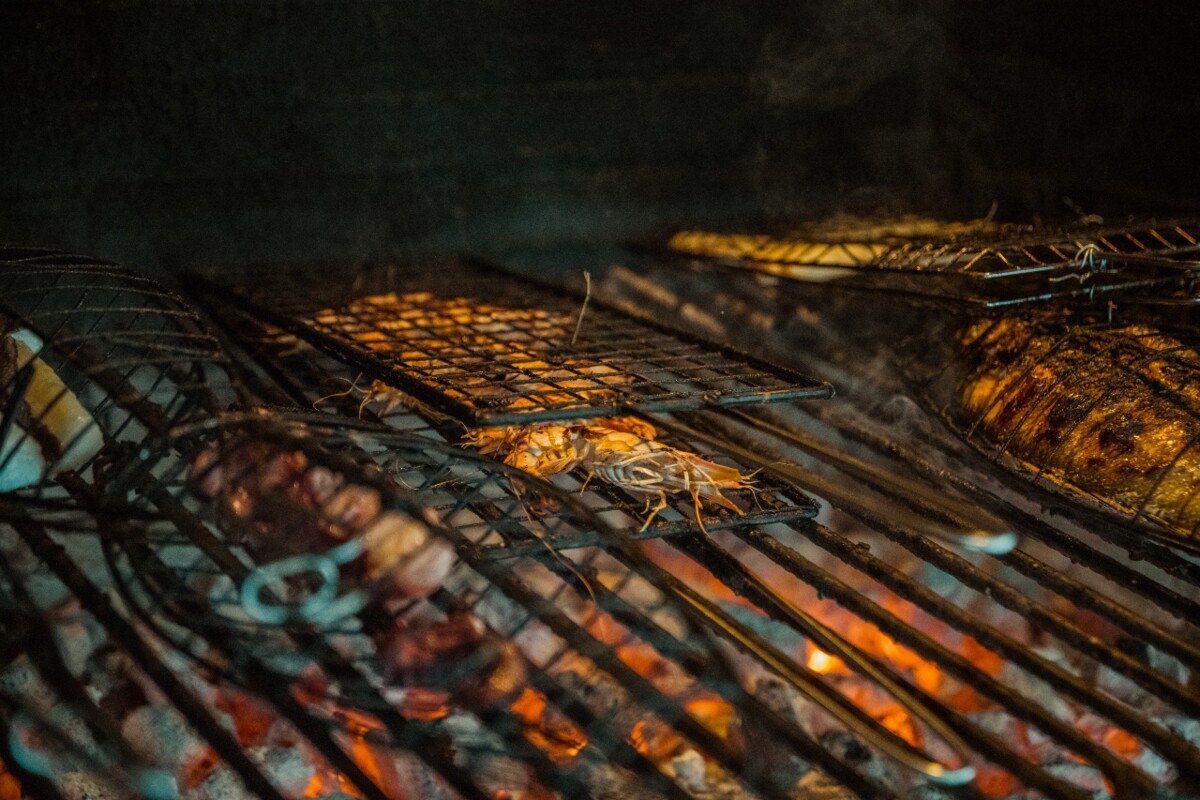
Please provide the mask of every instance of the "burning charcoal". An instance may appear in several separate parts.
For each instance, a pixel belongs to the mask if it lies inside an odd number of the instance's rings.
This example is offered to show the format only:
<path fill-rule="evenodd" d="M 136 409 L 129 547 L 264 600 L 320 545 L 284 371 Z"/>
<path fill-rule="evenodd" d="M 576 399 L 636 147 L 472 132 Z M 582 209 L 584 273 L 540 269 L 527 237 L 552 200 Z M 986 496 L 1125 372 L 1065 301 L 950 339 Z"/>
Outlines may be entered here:
<path fill-rule="evenodd" d="M 970 715 L 970 719 L 983 729 L 992 733 L 1004 740 L 1013 741 L 1021 735 L 1020 731 L 1022 723 L 1004 711 L 986 711 Z"/>
<path fill-rule="evenodd" d="M 1177 776 L 1175 768 L 1156 753 L 1143 745 L 1133 761 L 1134 765 L 1140 769 L 1161 785 L 1165 785 L 1174 781 Z"/>
<path fill-rule="evenodd" d="M 1029 674 L 1010 662 L 1005 662 L 1001 674 L 1002 679 L 1007 685 L 1041 706 L 1059 720 L 1070 721 L 1073 715 L 1070 705 L 1061 695 L 1045 682 Z"/>
<path fill-rule="evenodd" d="M 791 748 L 768 729 L 752 714 L 745 714 L 740 717 L 741 734 L 745 741 L 745 750 L 748 768 L 765 775 L 778 776 L 776 783 L 782 786 L 789 786 L 811 769 L 811 765 L 796 755 Z M 763 676 L 757 681 L 751 693 L 783 719 L 801 724 L 792 702 L 795 693 L 772 676 Z"/>
<path fill-rule="evenodd" d="M 299 750 L 289 747 L 269 747 L 254 747 L 247 752 L 251 759 L 281 791 L 285 795 L 300 795 L 313 777 L 316 771 L 313 765 L 307 761 Z"/>
<path fill-rule="evenodd" d="M 1168 724 L 1168 728 L 1195 747 L 1200 747 L 1200 720 L 1185 718 L 1178 718 Z"/>
<path fill-rule="evenodd" d="M 1105 665 L 1100 665 L 1096 672 L 1095 680 L 1097 687 L 1127 702 L 1137 703 L 1146 700 L 1146 694 L 1144 690 L 1124 675 Z"/>
<path fill-rule="evenodd" d="M 132 793 L 124 792 L 98 777 L 89 773 L 77 772 L 70 772 L 56 776 L 54 781 L 64 800 L 131 800 L 136 796 Z"/>
<path fill-rule="evenodd" d="M 694 794 L 699 794 L 707 788 L 707 779 L 706 774 L 707 766 L 704 757 L 694 749 L 689 749 L 672 759 L 670 765 L 676 779 L 684 789 Z"/>
<path fill-rule="evenodd" d="M 1029 648 L 1037 655 L 1047 661 L 1060 667 L 1072 675 L 1078 677 L 1080 673 L 1079 669 L 1073 664 L 1067 655 L 1062 649 L 1052 646 L 1034 646 Z"/>
<path fill-rule="evenodd" d="M 873 751 L 864 746 L 858 739 L 847 731 L 828 731 L 819 737 L 820 744 L 834 756 L 881 785 L 895 785 L 897 781 L 894 767 Z"/>
<path fill-rule="evenodd" d="M 460 611 L 442 620 L 414 628 L 398 623 L 381 649 L 384 653 L 384 671 L 391 681 L 399 685 L 432 691 L 443 696 L 448 701 L 469 709 L 488 708 L 511 700 L 523 685 L 525 677 L 524 662 L 513 644 L 491 634 L 474 615 Z"/>
<path fill-rule="evenodd" d="M 1095 793 L 1104 792 L 1106 788 L 1103 776 L 1099 769 L 1089 764 L 1084 764 L 1074 761 L 1066 761 L 1044 767 L 1047 772 L 1087 791 Z"/>
<path fill-rule="evenodd" d="M 599 674 L 593 681 L 575 672 L 565 672 L 556 676 L 558 682 L 574 695 L 580 698 L 597 717 L 610 718 L 620 710 L 621 698 L 620 693 L 606 682 L 599 679 Z"/>
<path fill-rule="evenodd" d="M 184 793 L 183 800 L 254 800 L 254 796 L 244 785 L 233 770 L 224 764 L 218 764 L 208 775 L 200 785 Z"/>
<path fill-rule="evenodd" d="M 155 705 L 140 708 L 128 715 L 122 724 L 122 735 L 135 753 L 150 763 L 166 765 L 183 763 L 197 756 L 205 749 L 205 745 L 193 732 L 181 712 L 170 706 Z"/>
<path fill-rule="evenodd" d="M 850 800 L 856 796 L 850 790 L 835 782 L 823 773 L 817 770 L 811 770 L 799 780 L 793 789 L 792 796 L 798 800 Z"/>
<path fill-rule="evenodd" d="M 1147 646 L 1147 661 L 1152 668 L 1164 673 L 1181 685 L 1188 685 L 1190 678 L 1190 671 L 1187 666 L 1171 655 L 1162 652 L 1151 646 Z"/>
<path fill-rule="evenodd" d="M 588 774 L 589 794 L 597 800 L 658 800 L 659 795 L 642 788 L 643 779 L 613 765 L 606 766 L 592 771 Z"/>

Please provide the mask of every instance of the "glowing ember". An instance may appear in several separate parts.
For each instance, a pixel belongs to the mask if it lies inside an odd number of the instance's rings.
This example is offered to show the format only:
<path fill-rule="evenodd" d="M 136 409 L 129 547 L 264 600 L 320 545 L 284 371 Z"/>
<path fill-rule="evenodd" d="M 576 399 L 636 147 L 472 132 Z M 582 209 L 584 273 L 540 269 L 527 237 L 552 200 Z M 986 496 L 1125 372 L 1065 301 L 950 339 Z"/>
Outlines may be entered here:
<path fill-rule="evenodd" d="M 199 755 L 187 761 L 182 767 L 182 773 L 180 779 L 181 786 L 186 789 L 197 787 L 210 775 L 220 762 L 218 755 L 212 748 L 206 747 Z"/>
<path fill-rule="evenodd" d="M 15 776 L 9 773 L 2 759 L 0 759 L 0 800 L 21 800 L 21 787 Z"/>
<path fill-rule="evenodd" d="M 264 743 L 269 730 L 276 719 L 276 715 L 263 703 L 242 692 L 222 691 L 217 693 L 216 707 L 228 713 L 234 724 L 234 732 L 239 743 L 244 747 L 258 746 Z"/>
<path fill-rule="evenodd" d="M 975 785 L 983 794 L 993 797 L 1007 797 L 1017 792 L 1021 784 L 1007 772 L 993 767 L 981 766 L 977 771 Z"/>
<path fill-rule="evenodd" d="M 588 743 L 586 735 L 567 719 L 548 706 L 543 694 L 527 688 L 512 705 L 511 709 L 524 723 L 524 735 L 529 741 L 546 751 L 553 760 L 560 762 L 574 758 Z"/>
<path fill-rule="evenodd" d="M 657 763 L 665 762 L 677 753 L 684 745 L 683 739 L 669 726 L 655 718 L 648 718 L 640 721 L 634 726 L 630 738 L 631 743 L 642 755 Z"/>
<path fill-rule="evenodd" d="M 812 670 L 820 674 L 836 673 L 841 674 L 849 674 L 849 670 L 840 659 L 829 654 L 809 643 L 810 651 L 806 665 Z"/>

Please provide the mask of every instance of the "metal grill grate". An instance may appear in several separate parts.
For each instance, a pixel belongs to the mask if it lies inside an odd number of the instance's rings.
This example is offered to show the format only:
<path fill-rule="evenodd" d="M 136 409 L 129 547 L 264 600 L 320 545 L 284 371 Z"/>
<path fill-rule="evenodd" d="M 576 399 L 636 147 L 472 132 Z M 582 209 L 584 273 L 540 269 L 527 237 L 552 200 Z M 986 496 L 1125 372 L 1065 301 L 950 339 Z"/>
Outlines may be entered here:
<path fill-rule="evenodd" d="M 257 316 L 355 365 L 370 380 L 379 379 L 440 411 L 477 426 L 616 415 L 629 411 L 648 412 L 829 396 L 830 386 L 724 347 L 675 333 L 648 321 L 636 319 L 592 302 L 571 345 L 583 298 L 477 265 L 454 264 L 407 268 L 365 269 L 330 287 L 331 275 L 308 274 L 235 287 L 231 299 Z M 228 288 L 200 280 L 200 289 L 226 301 Z"/>
<path fill-rule="evenodd" d="M 873 238 L 871 229 L 844 232 L 824 231 L 825 241 L 682 231 L 667 242 L 668 250 L 770 274 L 810 281 L 831 280 L 892 291 L 949 298 L 990 307 L 1069 297 L 1092 299 L 1105 294 L 1134 292 L 1189 284 L 1189 266 L 1200 253 L 1200 223 L 1180 221 L 1129 228 L 1084 227 L 1066 230 L 1039 230 L 1016 226 L 994 226 L 977 232 L 952 234 L 954 226 L 940 226 L 903 236 Z M 860 237 L 849 242 L 844 236 Z"/>
<path fill-rule="evenodd" d="M 389 508 L 438 509 L 436 531 L 454 543 L 463 561 L 430 600 L 445 612 L 469 610 L 506 642 L 516 642 L 529 677 L 524 685 L 552 701 L 592 747 L 565 758 L 529 746 L 530 730 L 548 722 L 514 720 L 509 698 L 471 711 L 487 720 L 491 733 L 504 737 L 504 751 L 524 759 L 542 783 L 569 796 L 597 792 L 597 781 L 612 781 L 611 765 L 634 771 L 668 797 L 688 793 L 644 753 L 626 744 L 637 737 L 634 728 L 656 717 L 728 770 L 722 780 L 741 782 L 772 797 L 785 790 L 770 776 L 746 767 L 750 755 L 736 747 L 697 709 L 717 705 L 773 732 L 853 786 L 869 785 L 819 750 L 795 724 L 741 690 L 717 655 L 699 646 L 705 639 L 679 626 L 698 626 L 771 661 L 774 649 L 710 599 L 680 583 L 566 494 L 523 478 L 520 473 L 423 439 L 402 437 L 370 427 L 330 427 L 320 417 L 291 422 L 258 414 L 234 421 L 230 427 L 308 454 L 309 464 L 328 463 L 360 483 L 391 489 Z M 308 717 L 339 730 L 352 710 L 378 718 L 374 729 L 398 746 L 423 753 L 434 738 L 451 735 L 443 725 L 404 719 L 404 708 L 378 694 L 378 653 L 361 641 L 386 632 L 394 623 L 369 606 L 358 620 L 324 618 L 324 610 L 296 599 L 292 626 L 272 627 L 246 621 L 257 614 L 236 587 L 274 564 L 255 564 L 264 552 L 239 543 L 226 522 L 187 488 L 188 459 L 174 455 L 202 450 L 178 440 L 121 475 L 108 489 L 124 497 L 132 490 L 163 519 L 150 525 L 113 522 L 101 528 L 129 602 L 146 611 L 145 621 L 200 657 L 208 646 L 219 645 L 227 674 L 259 692 L 295 679 L 309 667 L 320 666 L 329 687 L 320 702 L 310 697 Z M 910 749 L 820 684 L 800 683 L 901 755 Z M 486 770 L 465 773 L 433 758 L 429 763 L 467 792 Z M 600 548 L 562 550 L 559 544 L 578 541 L 580 532 L 600 535 Z M 506 542 L 540 543 L 523 557 L 491 545 Z M 854 649 L 826 631 L 827 646 L 850 659 Z M 659 665 L 647 675 L 633 667 L 658 658 Z M 282 584 L 280 590 L 320 593 L 324 590 Z M 553 504 L 557 513 L 530 511 Z M 211 441 L 212 428 L 198 434 Z"/>
<path fill-rule="evenodd" d="M 460 443 L 463 427 L 422 407 L 411 409 L 403 405 L 390 409 L 366 401 L 368 389 L 352 390 L 366 383 L 360 372 L 345 362 L 325 354 L 277 328 L 267 327 L 250 315 L 235 309 L 207 305 L 205 309 L 231 333 L 235 343 L 257 361 L 258 366 L 277 382 L 275 400 L 349 416 L 377 419 L 394 429 L 452 443 Z M 705 502 L 698 510 L 686 491 L 668 496 L 668 505 L 642 530 L 647 514 L 646 497 L 589 477 L 583 469 L 551 478 L 563 490 L 580 494 L 585 505 L 612 527 L 640 538 L 700 532 L 700 523 L 707 531 L 748 524 L 764 524 L 812 516 L 817 510 L 811 499 L 787 483 L 766 474 L 756 475 L 749 490 L 727 489 L 722 493 L 743 510 L 740 515 Z M 658 441 L 734 467 L 748 476 L 758 469 L 732 456 L 661 430 Z M 585 534 L 570 546 L 596 544 L 595 535 Z"/>
<path fill-rule="evenodd" d="M 988 461 L 930 425 L 880 404 L 880 374 L 862 374 L 844 350 L 829 348 L 841 361 L 832 363 L 820 347 L 800 347 L 791 335 L 770 336 L 756 330 L 764 345 L 802 353 L 804 365 L 835 377 L 847 402 L 809 407 L 705 412 L 686 416 L 687 421 L 737 453 L 774 463 L 786 454 L 803 468 L 780 467 L 794 482 L 874 531 L 869 550 L 846 535 L 843 525 L 799 524 L 728 532 L 757 553 L 753 569 L 762 576 L 779 567 L 808 589 L 814 606 L 826 598 L 841 607 L 830 617 L 850 626 L 865 621 L 996 705 L 967 711 L 943 690 L 932 693 L 949 704 L 945 714 L 981 754 L 1025 785 L 1053 797 L 1078 797 L 1081 777 L 1073 768 L 1032 752 L 1024 736 L 1045 737 L 1109 781 L 1107 792 L 1140 795 L 1174 779 L 1177 791 L 1195 793 L 1192 777 L 1200 766 L 1200 742 L 1192 727 L 1200 708 L 1192 688 L 1200 653 L 1195 646 L 1200 574 L 1192 561 L 1144 537 L 1131 544 L 1128 531 L 1061 498 L 1031 491 L 1014 478 L 999 485 Z M 735 325 L 768 307 L 759 288 L 718 277 L 677 279 L 661 271 L 654 275 L 657 296 L 681 303 L 701 295 Z M 981 512 L 1003 521 L 1022 541 L 1011 552 L 965 557 L 928 537 L 929 530 L 945 524 L 969 529 L 971 514 Z M 1138 743 L 1116 748 L 1117 729 Z M 697 542 L 678 546 L 703 561 Z M 1132 560 L 1107 542 L 1130 548 Z M 933 487 L 935 495 L 913 489 Z"/>
<path fill-rule="evenodd" d="M 680 798 L 745 789 L 767 798 L 834 789 L 802 772 L 812 764 L 860 797 L 925 797 L 929 792 L 880 756 L 914 757 L 881 723 L 874 691 L 907 691 L 884 709 L 907 714 L 925 747 L 949 761 L 951 751 L 922 716 L 929 711 L 969 750 L 989 792 L 1004 781 L 1064 800 L 1079 800 L 1105 788 L 1121 797 L 1151 796 L 1165 782 L 1175 793 L 1195 793 L 1200 754 L 1186 724 L 1200 715 L 1188 678 L 1199 666 L 1195 565 L 1164 548 L 1146 547 L 1136 564 L 1094 545 L 1090 533 L 1021 509 L 983 480 L 985 470 L 940 438 L 912 443 L 870 410 L 816 403 L 813 409 L 712 410 L 655 419 L 665 434 L 700 451 L 729 453 L 740 467 L 763 466 L 763 480 L 810 489 L 860 526 L 796 519 L 774 524 L 734 524 L 705 536 L 695 527 L 649 530 L 642 542 L 613 530 L 576 496 L 437 441 L 454 436 L 458 423 L 408 410 L 385 416 L 410 432 L 328 415 L 241 414 L 144 441 L 140 457 L 63 484 L 81 508 L 124 506 L 130 513 L 97 517 L 99 531 L 58 535 L 39 520 L 11 518 L 24 548 L 84 603 L 257 796 L 276 798 L 280 793 L 212 714 L 172 678 L 168 655 L 186 652 L 205 668 L 261 695 L 365 798 L 385 799 L 389 787 L 350 756 L 358 746 L 392 745 L 429 766 L 462 797 L 490 797 L 501 789 L 553 790 L 563 797 L 647 794 Z M 437 534 L 454 545 L 460 560 L 437 591 L 408 607 L 369 604 L 355 615 L 321 615 L 321 610 L 364 585 L 348 571 L 328 598 L 312 576 L 274 574 L 294 604 L 287 625 L 249 619 L 241 587 L 248 576 L 277 564 L 280 552 L 249 544 L 244 531 L 192 489 L 186 474 L 207 447 L 239 431 L 384 492 L 394 509 L 438 508 Z M 412 719 L 380 680 L 379 632 L 419 608 L 435 615 L 469 611 L 498 638 L 515 642 L 528 689 L 547 709 L 531 717 L 509 703 L 457 707 L 442 720 Z M 356 369 L 231 311 L 221 318 L 257 363 L 238 363 L 237 374 L 274 401 L 310 402 L 346 388 Z M 931 526 L 967 528 L 969 514 L 912 489 L 913 480 L 937 492 L 952 491 L 1010 525 L 1025 541 L 1013 552 L 964 555 L 928 537 Z M 644 746 L 653 721 L 703 756 L 709 783 L 698 791 L 676 764 Z M 75 561 L 75 544 L 100 543 L 122 601 L 116 604 Z M 841 719 L 873 746 L 861 748 L 840 729 L 821 727 L 815 707 L 839 708 L 838 694 L 857 705 Z M 845 670 L 817 674 L 811 650 L 841 657 Z M 348 394 L 321 404 L 354 418 L 361 400 Z M 880 646 L 862 651 L 843 638 L 866 627 Z M 732 709 L 729 726 L 718 725 L 699 699 Z M 0 583 L 0 600 L 30 577 L 9 572 Z M 1137 745 L 1132 753 L 1114 746 L 1114 729 Z M 1013 623 L 1036 626 L 1036 648 Z M 589 742 L 572 755 L 564 754 L 580 734 Z M 932 666 L 943 676 L 936 687 L 924 680 Z M 980 790 L 965 786 L 947 791 L 978 798 Z M 147 646 L 155 636 L 171 644 L 171 651 Z M 960 705 L 964 692 L 979 699 L 974 709 Z M 317 668 L 323 682 L 296 681 Z M 930 461 L 930 444 L 948 461 Z"/>

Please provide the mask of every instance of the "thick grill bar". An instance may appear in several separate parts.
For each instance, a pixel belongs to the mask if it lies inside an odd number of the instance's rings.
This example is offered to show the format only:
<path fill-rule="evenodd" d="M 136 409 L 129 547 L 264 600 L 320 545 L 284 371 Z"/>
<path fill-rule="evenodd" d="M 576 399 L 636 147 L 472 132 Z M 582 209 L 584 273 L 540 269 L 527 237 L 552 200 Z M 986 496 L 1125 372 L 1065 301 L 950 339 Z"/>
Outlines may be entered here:
<path fill-rule="evenodd" d="M 842 605 L 991 700 L 1097 766 L 1120 789 L 1137 793 L 1150 790 L 1151 781 L 1115 754 L 962 656 L 863 596 L 863 592 L 783 543 L 799 535 L 858 570 L 862 580 L 874 581 L 981 643 L 1080 703 L 1096 709 L 1159 750 L 1185 773 L 1198 765 L 1195 747 L 1072 675 L 991 626 L 947 603 L 944 599 L 825 526 L 805 522 L 789 534 L 777 525 L 765 530 L 752 525 L 737 526 L 721 538 L 737 537 L 721 548 L 710 539 L 672 537 L 673 546 L 780 621 L 790 622 L 776 612 L 779 594 L 789 595 L 796 589 L 767 592 L 738 580 L 728 548 L 750 547 L 801 582 Z M 1079 646 L 1105 666 L 1150 684 L 1153 691 L 1187 709 L 1193 704 L 1182 687 L 1111 646 L 1094 647 L 1063 618 L 1023 599 L 1009 584 L 974 567 L 911 530 L 890 523 L 885 512 L 855 499 L 860 493 L 852 483 L 814 480 L 815 474 L 776 466 L 780 457 L 751 442 L 753 417 L 739 412 L 741 419 L 722 421 L 708 413 L 692 421 L 715 432 L 708 437 L 693 428 L 690 440 L 731 451 L 745 462 L 784 473 L 786 480 L 805 486 L 859 517 L 925 561 L 964 579 L 977 590 L 1035 618 L 1066 643 Z M 1104 613 L 1130 633 L 1173 654 L 1190 655 L 1178 637 L 1070 579 L 1023 550 L 996 559 L 1022 566 L 1051 591 L 1061 591 L 1082 606 Z M 1078 797 L 1078 790 L 1014 752 L 1011 745 L 957 712 L 942 706 L 948 720 L 988 758 L 1027 784 L 1057 797 Z M 496 550 L 497 556 L 533 556 L 546 542 L 508 542 Z M 1006 520 L 1022 520 L 1022 514 L 1004 502 L 993 501 L 985 507 Z M 250 347 L 266 347 L 264 364 L 282 363 L 270 351 L 269 336 L 259 327 Z M 1137 584 L 1151 594 L 1172 593 L 1170 589 L 1142 576 Z M 1135 573 L 1109 558 L 1110 567 L 1129 580 Z M 569 540 L 549 541 L 552 546 L 564 550 L 579 543 Z M 888 484 L 875 481 L 870 489 L 887 492 Z M 806 444 L 799 433 L 789 444 Z M 917 508 L 924 513 L 939 513 L 943 509 Z M 833 414 L 823 408 L 812 413 Z"/>
<path fill-rule="evenodd" d="M 632 551 L 625 552 L 610 537 L 607 550 L 617 547 L 627 568 L 634 570 L 612 585 L 596 577 L 597 570 L 610 575 L 620 567 L 601 551 L 577 551 L 572 563 L 541 553 L 546 566 L 553 571 L 566 570 L 549 593 L 535 589 L 519 577 L 531 567 L 488 566 L 494 562 L 479 555 L 478 545 L 493 538 L 499 531 L 515 527 L 511 508 L 496 500 L 497 481 L 477 476 L 447 483 L 444 471 L 427 464 L 418 472 L 403 471 L 399 478 L 418 492 L 436 491 L 456 497 L 454 507 L 442 510 L 447 520 L 459 520 L 452 532 L 467 563 L 487 580 L 487 584 L 441 593 L 441 604 L 448 608 L 461 607 L 465 599 L 482 619 L 493 620 L 498 633 L 518 641 L 530 628 L 543 626 L 573 650 L 572 658 L 585 657 L 609 674 L 643 711 L 621 715 L 625 720 L 643 719 L 647 713 L 656 715 L 687 736 L 695 736 L 708 753 L 741 772 L 741 757 L 691 718 L 679 699 L 664 694 L 622 661 L 617 652 L 643 641 L 662 652 L 677 653 L 688 650 L 680 643 L 662 646 L 661 639 L 668 634 L 645 617 L 656 613 L 655 607 L 635 606 L 621 600 L 619 612 L 606 624 L 627 628 L 637 639 L 621 637 L 613 642 L 611 630 L 604 641 L 598 638 L 571 609 L 595 596 L 605 610 L 637 582 L 646 591 L 647 574 L 661 584 L 663 577 Z M 129 567 L 120 571 L 129 575 L 126 580 L 143 583 L 141 590 L 127 592 L 132 596 L 143 595 L 138 604 L 160 616 L 195 608 L 197 604 L 178 592 L 186 592 L 187 575 L 211 574 L 216 564 L 208 560 L 182 568 L 184 580 L 164 581 L 157 591 L 168 591 L 165 595 L 156 594 L 143 577 L 155 573 L 135 556 L 140 551 L 143 558 L 184 546 L 191 535 L 180 536 L 180 532 L 200 531 L 195 522 L 187 523 L 185 510 L 177 506 L 163 536 L 151 532 L 143 547 L 124 547 Z M 575 708 L 577 718 L 582 700 L 561 685 L 568 672 L 553 677 L 547 670 L 566 658 L 566 651 L 560 649 L 531 663 L 537 681 L 556 680 L 559 686 L 552 694 L 568 700 L 564 713 Z M 355 707 L 394 721 L 387 723 L 399 746 L 419 746 L 403 730 L 413 726 L 387 712 L 387 704 L 382 700 L 365 704 L 361 695 Z M 261 654 L 266 643 L 261 632 L 251 628 L 240 631 L 237 637 L 226 636 L 221 651 L 233 655 L 235 664 L 249 656 L 246 643 L 258 636 L 252 651 Z M 549 786 L 570 794 L 582 792 L 582 784 L 572 784 L 572 769 L 537 769 Z M 607 730 L 596 711 L 579 718 L 591 726 L 584 731 L 596 734 L 600 741 L 623 741 L 630 735 L 628 730 Z M 541 519 L 548 529 L 536 538 L 552 543 L 561 532 L 578 523 L 561 515 Z M 179 621 L 192 630 L 211 631 L 214 626 L 221 628 L 217 618 L 197 618 L 194 611 L 184 614 Z M 623 750 L 631 760 L 623 765 L 649 771 L 653 776 L 655 767 L 621 747 L 605 757 L 615 760 Z M 167 498 L 179 496 L 181 490 L 165 487 L 159 491 L 146 494 L 164 509 L 173 507 Z M 721 671 L 709 657 L 704 660 L 704 670 L 696 670 L 692 678 L 710 682 Z M 521 725 L 498 724 L 495 730 L 502 735 L 507 729 L 520 746 Z M 486 523 L 473 526 L 460 524 L 463 512 Z M 514 618 L 512 610 L 504 610 L 509 603 L 516 603 L 525 613 Z M 763 777 L 766 796 L 776 796 L 768 778 Z M 350 633 L 335 628 L 324 630 L 323 637 Z M 414 485 L 404 478 L 423 476 L 426 485 Z M 534 751 L 526 756 L 536 767 L 540 756 Z M 494 713 L 487 716 L 503 724 L 506 715 Z M 223 562 L 243 557 L 228 553 L 220 557 Z M 121 537 L 109 535 L 112 540 L 129 541 L 132 534 Z M 261 689 L 262 685 L 251 677 L 247 685 Z M 236 603 L 232 599 L 217 603 L 216 608 Z M 464 578 L 450 584 L 477 583 Z M 794 728 L 790 738 L 804 738 Z M 210 540 L 204 549 L 210 552 L 215 544 Z M 177 640 L 178 646 L 186 646 L 186 630 L 184 639 Z M 397 451 L 395 444 L 386 451 L 394 455 Z M 167 478 L 170 486 L 177 485 L 174 478 Z M 521 495 L 530 499 L 529 487 Z M 786 721 L 776 721 L 775 726 L 787 725 Z M 669 610 L 669 604 L 662 604 L 661 611 Z M 729 683 L 720 684 L 728 693 Z M 203 536 L 194 542 L 202 545 Z"/>
<path fill-rule="evenodd" d="M 693 415 L 688 421 L 740 456 L 755 453 L 803 487 L 864 522 L 917 560 L 973 589 L 973 611 L 914 580 L 911 567 L 898 568 L 892 549 L 883 543 L 883 558 L 857 546 L 827 525 L 799 523 L 794 530 L 818 549 L 792 543 L 778 526 L 729 532 L 770 560 L 755 562 L 759 571 L 774 563 L 786 572 L 920 654 L 1096 766 L 1115 784 L 1135 793 L 1148 791 L 1152 781 L 1067 719 L 1059 719 L 1008 674 L 990 675 L 956 647 L 949 647 L 871 597 L 879 592 L 904 598 L 931 618 L 944 622 L 1074 702 L 1092 709 L 1153 748 L 1187 777 L 1200 768 L 1196 740 L 1182 734 L 1186 726 L 1163 725 L 1162 711 L 1139 707 L 1103 688 L 1052 657 L 1048 658 L 978 613 L 981 599 L 1034 622 L 1060 646 L 1086 656 L 1097 674 L 1121 675 L 1147 697 L 1175 708 L 1176 720 L 1196 715 L 1196 699 L 1187 682 L 1200 654 L 1190 642 L 1194 631 L 1195 590 L 1200 584 L 1189 561 L 1150 540 L 1137 546 L 1140 563 L 1115 558 L 1098 542 L 1107 537 L 1127 545 L 1129 536 L 1109 532 L 1090 515 L 1082 515 L 1083 529 L 1032 515 L 983 479 L 986 469 L 977 455 L 924 430 L 917 445 L 878 412 L 841 405 L 806 409 L 706 412 Z M 944 490 L 958 491 L 977 508 L 1008 523 L 1027 542 L 1010 553 L 967 559 L 922 535 L 921 527 L 895 523 L 897 504 L 931 520 L 946 519 L 946 506 L 924 506 L 922 496 L 906 493 L 889 474 L 916 474 Z M 831 364 L 805 350 L 807 365 L 837 376 L 850 397 L 873 395 Z M 1011 753 L 992 749 L 989 757 L 1031 785 L 1030 764 L 1018 767 Z M 1075 621 L 1083 611 L 1103 618 L 1112 630 L 1101 638 Z M 739 297 L 717 294 L 715 308 L 748 314 L 762 304 L 743 305 Z M 820 550 L 854 569 L 850 575 L 833 572 Z M 1151 653 L 1169 654 L 1184 671 L 1181 676 L 1161 657 Z M 785 452 L 805 469 L 778 465 Z M 996 743 L 972 737 L 984 754 Z M 1174 618 L 1184 623 L 1168 630 L 1163 623 Z M 939 455 L 937 464 L 925 454 L 932 446 Z M 1057 797 L 1066 786 L 1042 789 Z M 1068 510 L 1061 499 L 1049 504 Z M 1064 572 L 1075 561 L 1083 568 Z M 696 545 L 676 545 L 694 553 Z"/>

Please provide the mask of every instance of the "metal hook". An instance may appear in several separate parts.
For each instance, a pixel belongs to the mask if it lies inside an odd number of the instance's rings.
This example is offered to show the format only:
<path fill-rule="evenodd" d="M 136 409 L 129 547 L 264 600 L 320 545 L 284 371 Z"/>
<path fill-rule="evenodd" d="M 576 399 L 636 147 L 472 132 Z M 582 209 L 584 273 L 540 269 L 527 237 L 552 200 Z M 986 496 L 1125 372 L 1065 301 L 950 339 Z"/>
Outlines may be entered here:
<path fill-rule="evenodd" d="M 1073 265 L 1085 267 L 1090 271 L 1102 270 L 1107 266 L 1107 262 L 1104 258 L 1099 259 L 1098 265 L 1096 255 L 1101 252 L 1099 246 L 1093 242 L 1089 242 L 1080 248 L 1070 263 Z"/>
<path fill-rule="evenodd" d="M 255 568 L 243 581 L 240 594 L 242 607 L 252 619 L 266 624 L 279 625 L 298 620 L 324 625 L 334 624 L 365 607 L 367 599 L 363 592 L 357 590 L 338 598 L 340 579 L 339 566 L 363 554 L 362 541 L 354 539 L 336 547 L 324 554 L 303 554 L 286 558 Z M 305 574 L 313 574 L 321 577 L 322 583 L 310 596 L 299 602 L 264 602 L 261 596 L 264 587 L 279 595 L 283 580 Z"/>

